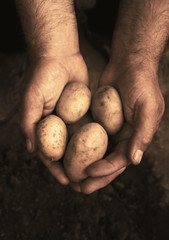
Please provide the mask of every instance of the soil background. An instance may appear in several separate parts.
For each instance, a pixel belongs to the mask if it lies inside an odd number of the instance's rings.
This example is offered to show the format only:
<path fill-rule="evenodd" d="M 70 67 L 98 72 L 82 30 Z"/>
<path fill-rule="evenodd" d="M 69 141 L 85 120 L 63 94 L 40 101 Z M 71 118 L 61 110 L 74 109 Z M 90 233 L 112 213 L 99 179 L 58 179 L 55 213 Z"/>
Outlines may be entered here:
<path fill-rule="evenodd" d="M 0 52 L 0 81 L 1 85 L 0 94 L 0 240 L 11 240 L 15 239 L 22 240 L 100 240 L 168 240 L 169 236 L 169 145 L 169 50 L 168 43 L 160 61 L 159 74 L 159 81 L 165 99 L 166 107 L 165 113 L 158 130 L 150 146 L 144 155 L 142 162 L 139 166 L 129 166 L 126 171 L 108 186 L 90 195 L 85 195 L 75 192 L 68 186 L 61 186 L 51 175 L 35 154 L 27 154 L 24 138 L 19 126 L 20 86 L 23 80 L 26 58 L 26 49 L 23 34 L 13 1 L 7 1 L 1 5 L 0 25 L 1 29 Z M 83 26 L 80 30 L 80 40 L 81 50 L 88 66 L 92 90 L 96 87 L 98 79 L 108 59 L 110 39 L 110 31 L 107 25 L 111 20 L 107 16 L 104 21 L 94 20 L 102 9 L 101 1 L 99 1 L 93 10 L 89 10 L 81 17 Z M 6 19 L 11 19 L 11 25 L 6 24 Z M 114 29 L 114 24 L 110 27 Z"/>

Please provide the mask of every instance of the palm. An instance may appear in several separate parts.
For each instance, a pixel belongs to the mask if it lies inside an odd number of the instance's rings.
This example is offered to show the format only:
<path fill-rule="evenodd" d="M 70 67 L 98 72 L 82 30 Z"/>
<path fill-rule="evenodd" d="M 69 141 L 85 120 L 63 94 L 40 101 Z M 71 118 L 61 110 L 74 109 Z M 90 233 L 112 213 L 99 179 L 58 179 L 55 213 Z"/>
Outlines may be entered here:
<path fill-rule="evenodd" d="M 121 97 L 125 120 L 124 124 L 120 132 L 115 137 L 116 142 L 117 144 L 113 152 L 102 160 L 100 160 L 88 167 L 87 171 L 89 178 L 78 185 L 77 184 L 73 184 L 74 189 L 78 191 L 82 191 L 86 193 L 90 193 L 105 186 L 109 183 L 122 172 L 123 172 L 130 163 L 138 164 L 141 159 L 143 153 L 151 141 L 161 119 L 164 109 L 164 102 L 158 83 L 156 74 L 152 74 L 148 75 L 144 74 L 144 69 L 140 72 L 129 72 L 117 77 L 106 70 L 101 79 L 101 85 L 108 84 L 112 85 L 117 88 Z"/>
<path fill-rule="evenodd" d="M 63 62 L 62 59 L 44 59 L 29 68 L 26 80 L 25 90 L 23 96 L 22 112 L 21 121 L 21 126 L 25 134 L 27 139 L 31 140 L 31 147 L 30 151 L 34 151 L 36 147 L 36 135 L 35 137 L 36 124 L 38 123 L 42 116 L 45 116 L 51 113 L 54 109 L 59 97 L 61 94 L 66 84 L 71 81 L 81 81 L 88 85 L 88 78 L 87 69 L 82 57 L 80 54 L 79 54 L 65 58 Z M 39 155 L 41 159 L 58 181 L 63 184 L 67 184 L 69 181 L 65 174 L 64 170 L 60 162 L 53 163 L 49 162 L 39 151 Z M 30 146 L 28 143 L 28 147 Z"/>

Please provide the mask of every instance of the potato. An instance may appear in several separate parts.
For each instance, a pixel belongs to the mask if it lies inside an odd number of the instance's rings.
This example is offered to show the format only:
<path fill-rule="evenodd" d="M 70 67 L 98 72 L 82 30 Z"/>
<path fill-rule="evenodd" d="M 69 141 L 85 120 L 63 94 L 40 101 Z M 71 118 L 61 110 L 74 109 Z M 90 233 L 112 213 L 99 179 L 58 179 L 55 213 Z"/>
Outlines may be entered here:
<path fill-rule="evenodd" d="M 76 122 L 71 124 L 67 124 L 68 136 L 69 140 L 77 130 L 84 125 L 88 123 L 92 122 L 92 118 L 89 113 L 86 113 L 81 119 Z"/>
<path fill-rule="evenodd" d="M 118 132 L 122 126 L 123 122 L 123 117 L 122 106 L 121 102 L 120 97 L 116 89 L 108 85 L 104 85 L 106 86 L 102 86 L 99 88 L 97 90 L 94 94 L 92 100 L 91 108 L 92 114 L 94 120 L 102 125 L 107 132 L 108 134 L 112 135 Z"/>
<path fill-rule="evenodd" d="M 107 149 L 108 141 L 108 137 L 106 132 L 102 126 L 100 124 L 92 122 L 84 125 L 77 130 L 70 140 L 67 147 L 64 158 L 64 166 L 67 174 L 70 180 L 74 182 L 79 182 L 87 177 L 87 175 L 85 172 L 86 167 L 90 165 L 92 163 L 102 158 L 104 155 Z"/>
<path fill-rule="evenodd" d="M 86 85 L 81 82 L 70 82 L 72 83 L 68 83 L 64 89 L 57 103 L 56 108 L 56 114 L 64 120 L 64 122 L 69 124 L 78 121 L 88 110 L 90 106 L 91 98 L 91 93 L 89 89 Z"/>
<path fill-rule="evenodd" d="M 64 154 L 66 146 L 67 140 L 67 129 L 65 123 L 58 117 L 54 115 L 49 115 L 38 123 L 37 128 L 37 140 L 38 146 L 40 150 L 43 154 L 45 156 L 49 159 L 53 161 L 56 161 L 62 158 Z"/>

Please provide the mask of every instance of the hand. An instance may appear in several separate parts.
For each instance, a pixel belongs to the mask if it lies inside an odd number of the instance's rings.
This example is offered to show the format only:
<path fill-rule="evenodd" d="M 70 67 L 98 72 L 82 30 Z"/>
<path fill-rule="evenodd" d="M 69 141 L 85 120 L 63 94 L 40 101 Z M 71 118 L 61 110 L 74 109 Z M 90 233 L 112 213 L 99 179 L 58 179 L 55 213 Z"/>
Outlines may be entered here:
<path fill-rule="evenodd" d="M 163 2 L 148 0 L 136 1 L 128 0 L 120 2 L 118 16 L 115 30 L 113 34 L 111 54 L 110 61 L 101 78 L 100 85 L 109 84 L 117 88 L 121 97 L 124 111 L 125 122 L 121 131 L 116 137 L 117 144 L 114 151 L 104 159 L 100 160 L 88 167 L 86 171 L 89 177 L 88 179 L 79 184 L 73 184 L 72 187 L 76 190 L 86 193 L 90 193 L 105 186 L 121 173 L 130 163 L 137 164 L 141 161 L 143 153 L 151 141 L 158 127 L 159 123 L 164 111 L 164 101 L 159 87 L 157 74 L 160 57 L 164 49 L 168 35 L 169 20 L 165 18 L 169 11 L 168 2 L 163 0 Z"/>
<path fill-rule="evenodd" d="M 55 108 L 56 103 L 64 88 L 67 83 L 73 81 L 81 81 L 88 85 L 88 74 L 87 70 L 86 65 L 80 53 L 67 57 L 61 58 L 43 58 L 39 60 L 34 63 L 28 68 L 25 80 L 25 89 L 23 93 L 23 97 L 21 113 L 21 127 L 24 133 L 26 138 L 27 146 L 28 151 L 32 152 L 36 150 L 36 136 L 35 132 L 36 128 L 36 124 L 38 123 L 42 116 L 45 116 L 51 113 Z M 51 162 L 47 159 L 39 151 L 39 155 L 41 159 L 55 178 L 62 184 L 68 184 L 69 180 L 66 175 L 60 161 L 55 162 Z"/>
<path fill-rule="evenodd" d="M 72 187 L 77 191 L 81 191 L 88 194 L 101 188 L 107 185 L 116 177 L 125 170 L 126 167 L 131 163 L 136 165 L 140 163 L 143 154 L 147 147 L 150 143 L 158 127 L 159 123 L 164 111 L 164 102 L 158 83 L 156 71 L 151 65 L 147 66 L 139 64 L 135 66 L 134 61 L 131 68 L 128 64 L 123 64 L 123 69 L 109 63 L 100 81 L 100 85 L 108 84 L 113 86 L 118 90 L 121 97 L 124 112 L 125 122 L 121 131 L 115 137 L 117 144 L 114 151 L 109 155 L 103 159 L 96 162 L 89 166 L 86 171 L 89 177 L 88 179 L 79 184 L 72 184 Z"/>

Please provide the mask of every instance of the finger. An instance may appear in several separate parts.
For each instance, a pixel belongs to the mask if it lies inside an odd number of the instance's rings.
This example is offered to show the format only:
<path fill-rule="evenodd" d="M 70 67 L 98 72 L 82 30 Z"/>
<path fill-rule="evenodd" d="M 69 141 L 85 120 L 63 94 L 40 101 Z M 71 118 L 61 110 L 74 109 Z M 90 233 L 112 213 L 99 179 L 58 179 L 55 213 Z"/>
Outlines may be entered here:
<path fill-rule="evenodd" d="M 73 59 L 70 60 L 70 72 L 69 70 L 70 74 L 70 79 L 68 80 L 73 81 L 78 81 L 82 82 L 88 86 L 89 86 L 89 81 L 88 70 L 85 62 L 81 54 L 77 54 L 79 55 L 75 55 L 74 54 Z M 69 67 L 69 62 L 68 64 L 68 69 Z M 73 70 L 72 68 L 73 65 Z M 80 69 L 79 67 L 80 65 Z"/>
<path fill-rule="evenodd" d="M 64 185 L 68 185 L 70 181 L 69 180 L 65 173 L 64 169 L 62 165 L 59 161 L 53 162 L 43 156 L 43 155 L 39 150 L 38 154 L 42 161 L 48 169 L 52 175 L 56 178 L 58 182 Z"/>
<path fill-rule="evenodd" d="M 40 119 L 42 115 L 43 109 L 43 104 L 44 104 L 42 95 L 40 94 L 39 90 L 31 86 L 25 93 L 23 99 L 22 107 L 21 112 L 21 127 L 25 135 L 26 139 L 27 147 L 28 151 L 32 152 L 35 151 L 36 145 L 36 139 L 35 134 L 36 124 Z"/>
<path fill-rule="evenodd" d="M 91 194 L 93 192 L 106 186 L 112 181 L 125 170 L 125 167 L 121 169 L 115 173 L 112 174 L 108 176 L 103 177 L 99 177 L 93 178 L 90 177 L 86 180 L 80 184 L 81 188 L 81 191 L 85 194 Z"/>
<path fill-rule="evenodd" d="M 105 176 L 112 174 L 121 169 L 124 167 L 128 166 L 130 163 L 130 161 L 127 156 L 127 148 L 128 142 L 132 133 L 132 129 L 130 125 L 126 124 L 124 126 L 118 135 L 116 135 L 116 138 L 117 144 L 113 152 L 103 159 L 96 162 L 92 164 L 86 169 L 86 174 L 87 172 L 88 176 L 94 177 Z"/>
<path fill-rule="evenodd" d="M 68 76 L 67 74 L 62 72 L 61 74 L 59 71 L 60 75 L 58 77 L 58 73 L 56 74 L 55 79 L 53 79 L 47 83 L 46 84 L 44 83 L 42 84 L 46 87 L 43 89 L 43 93 L 45 101 L 44 103 L 43 110 L 43 116 L 49 115 L 55 108 L 58 100 L 60 97 L 64 89 L 64 88 L 68 81 Z"/>
<path fill-rule="evenodd" d="M 139 164 L 142 158 L 144 152 L 152 140 L 153 136 L 157 129 L 159 124 L 159 118 L 157 112 L 155 108 L 149 104 L 146 103 L 142 105 L 142 106 L 138 108 L 136 114 L 135 112 L 136 119 L 133 121 L 135 121 L 135 125 L 133 126 L 134 130 L 132 135 L 128 147 L 128 156 L 132 163 L 136 165 Z"/>
<path fill-rule="evenodd" d="M 79 192 L 81 192 L 80 184 L 78 183 L 76 183 L 70 182 L 70 185 L 74 191 Z"/>
<path fill-rule="evenodd" d="M 112 174 L 126 166 L 129 165 L 129 161 L 126 157 L 126 155 L 119 152 L 114 152 L 107 156 L 105 159 L 101 160 L 98 161 L 89 166 L 86 170 L 88 176 L 95 177 L 111 175 Z"/>

